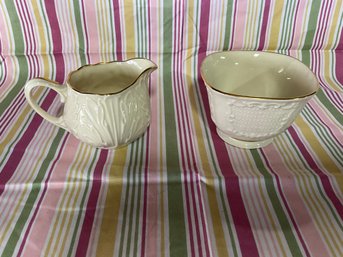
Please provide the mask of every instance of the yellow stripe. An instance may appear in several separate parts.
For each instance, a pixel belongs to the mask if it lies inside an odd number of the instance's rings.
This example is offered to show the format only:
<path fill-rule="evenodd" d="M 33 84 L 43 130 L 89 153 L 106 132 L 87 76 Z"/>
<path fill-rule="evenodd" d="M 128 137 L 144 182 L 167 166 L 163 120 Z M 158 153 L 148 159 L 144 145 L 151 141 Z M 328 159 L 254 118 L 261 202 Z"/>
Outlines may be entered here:
<path fill-rule="evenodd" d="M 99 239 L 96 252 L 96 256 L 113 256 L 114 250 L 114 245 L 113 245 L 116 240 L 116 234 L 119 214 L 121 202 L 122 189 L 123 183 L 123 176 L 127 153 L 127 147 L 116 150 L 111 167 L 109 177 L 108 187 L 107 192 L 104 210 L 100 232 Z"/>
<path fill-rule="evenodd" d="M 43 29 L 42 28 L 46 27 L 42 19 L 43 15 L 41 15 L 39 11 L 40 9 L 42 13 L 43 12 L 41 3 L 37 3 L 40 1 L 38 0 L 32 0 L 31 3 L 33 8 L 34 14 L 35 19 L 34 20 L 39 28 L 41 28 L 41 29 L 38 30 L 39 35 L 39 39 L 37 41 L 39 42 L 40 52 L 43 53 L 47 53 L 49 52 L 47 48 L 48 37 L 45 30 Z M 49 62 L 49 57 L 48 57 L 43 56 L 42 59 L 43 63 L 42 67 L 44 71 L 43 77 L 47 77 L 49 75 L 51 66 Z"/>
<path fill-rule="evenodd" d="M 268 49 L 271 50 L 276 50 L 278 46 L 279 34 L 281 27 L 280 28 L 282 14 L 283 12 L 284 0 L 280 0 L 275 2 L 274 10 L 273 14 L 273 18 L 271 22 L 271 29 L 269 39 L 269 44 Z"/>
<path fill-rule="evenodd" d="M 133 4 L 131 3 L 126 5 L 125 4 L 124 14 L 125 26 L 124 31 L 125 29 L 125 41 L 123 45 L 124 46 L 126 46 L 126 49 L 123 49 L 123 52 L 126 52 L 127 56 L 126 58 L 131 58 L 135 57 L 135 48 L 136 36 L 134 26 L 134 15 Z"/>
<path fill-rule="evenodd" d="M 339 29 L 342 29 L 340 28 L 338 28 L 341 17 L 342 13 L 342 9 L 343 1 L 342 0 L 336 1 L 336 5 L 330 9 L 335 11 L 332 17 L 332 21 L 330 23 L 332 24 L 329 29 L 330 29 L 328 40 L 328 43 L 324 49 L 327 50 L 329 50 L 333 48 L 336 37 L 337 39 Z"/>

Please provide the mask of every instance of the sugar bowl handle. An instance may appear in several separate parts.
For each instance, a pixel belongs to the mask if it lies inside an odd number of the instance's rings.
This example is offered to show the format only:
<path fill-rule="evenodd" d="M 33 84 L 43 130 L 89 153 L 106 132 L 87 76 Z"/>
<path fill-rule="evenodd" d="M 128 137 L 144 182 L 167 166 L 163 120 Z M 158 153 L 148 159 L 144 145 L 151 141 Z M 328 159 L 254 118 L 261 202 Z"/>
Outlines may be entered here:
<path fill-rule="evenodd" d="M 43 79 L 39 78 L 35 78 L 27 82 L 24 89 L 25 95 L 26 98 L 31 107 L 41 116 L 48 121 L 60 127 L 68 130 L 65 123 L 63 117 L 63 113 L 62 115 L 58 117 L 51 115 L 42 109 L 36 102 L 32 97 L 31 91 L 36 87 L 47 87 L 55 91 L 59 94 L 61 98 L 61 102 L 63 103 L 66 101 L 67 95 L 67 89 L 66 85 L 61 85 L 57 83 Z"/>

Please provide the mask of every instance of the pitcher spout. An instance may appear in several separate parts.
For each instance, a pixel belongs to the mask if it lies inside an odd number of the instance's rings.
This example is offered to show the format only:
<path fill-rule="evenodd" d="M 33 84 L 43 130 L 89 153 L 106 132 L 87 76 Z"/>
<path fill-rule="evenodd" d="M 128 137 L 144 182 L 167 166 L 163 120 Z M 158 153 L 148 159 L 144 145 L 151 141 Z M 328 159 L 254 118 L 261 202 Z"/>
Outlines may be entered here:
<path fill-rule="evenodd" d="M 140 72 L 139 77 L 144 74 L 149 74 L 153 72 L 153 71 L 157 69 L 157 65 L 152 61 L 148 59 L 142 58 L 134 58 L 127 61 L 127 64 L 134 65 Z"/>

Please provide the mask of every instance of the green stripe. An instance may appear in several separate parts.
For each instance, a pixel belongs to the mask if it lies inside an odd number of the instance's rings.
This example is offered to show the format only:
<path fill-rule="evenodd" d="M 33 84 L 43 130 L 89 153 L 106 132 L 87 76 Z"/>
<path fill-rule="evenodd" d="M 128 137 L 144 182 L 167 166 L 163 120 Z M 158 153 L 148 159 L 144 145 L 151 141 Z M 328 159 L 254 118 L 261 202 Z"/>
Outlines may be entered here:
<path fill-rule="evenodd" d="M 292 21 L 294 21 L 294 11 L 296 6 L 293 1 L 287 1 L 286 7 L 285 10 L 284 22 L 282 23 L 283 27 L 282 30 L 283 32 L 281 36 L 280 43 L 280 50 L 284 50 L 288 49 L 288 46 L 286 45 L 290 45 L 291 41 L 291 37 L 293 26 Z"/>
<path fill-rule="evenodd" d="M 7 95 L 0 103 L 0 116 L 2 115 L 13 100 L 13 99 L 17 97 L 22 89 L 23 86 L 26 82 L 28 78 L 28 65 L 27 58 L 22 54 L 26 52 L 25 51 L 25 41 L 24 41 L 22 28 L 20 24 L 20 20 L 17 12 L 15 6 L 15 2 L 11 0 L 5 0 L 6 7 L 8 13 L 12 14 L 9 15 L 11 26 L 10 31 L 13 31 L 12 35 L 13 37 L 13 49 L 15 49 L 15 55 L 17 56 L 18 64 L 20 68 L 20 75 L 15 85 L 11 89 L 11 90 Z"/>
<path fill-rule="evenodd" d="M 290 251 L 293 257 L 303 256 L 300 248 L 296 238 L 292 230 L 292 226 L 289 222 L 287 217 L 284 211 L 283 205 L 282 205 L 278 196 L 277 191 L 274 184 L 274 179 L 272 175 L 268 171 L 263 162 L 259 153 L 260 150 L 253 149 L 250 152 L 253 158 L 257 168 L 264 177 L 265 187 L 269 196 L 270 202 L 272 204 L 275 213 L 277 217 L 283 233 L 287 242 Z"/>
<path fill-rule="evenodd" d="M 165 54 L 163 60 L 164 107 L 164 116 L 169 118 L 165 118 L 165 142 L 168 147 L 166 149 L 166 160 L 168 184 L 168 204 L 169 226 L 169 246 L 170 256 L 173 257 L 187 256 L 187 243 L 185 223 L 185 213 L 183 205 L 183 200 L 181 177 L 181 169 L 179 165 L 179 158 L 176 122 L 176 117 L 174 107 L 172 76 L 172 54 Z M 173 12 L 173 2 L 166 0 L 164 0 L 163 19 L 163 53 L 171 53 L 173 48 Z"/>
<path fill-rule="evenodd" d="M 137 205 L 136 213 L 136 217 L 135 224 L 136 232 L 134 236 L 134 241 L 133 256 L 140 256 L 140 252 L 138 250 L 140 245 L 139 240 L 140 229 L 139 229 L 141 225 L 139 221 L 140 221 L 140 211 L 142 207 L 143 203 L 141 200 L 142 186 L 143 182 L 142 180 L 142 176 L 144 176 L 144 170 L 143 163 L 144 153 L 145 143 L 144 145 L 145 140 L 143 139 L 146 137 L 141 137 L 137 142 L 138 146 L 137 149 L 141 150 L 136 154 L 138 155 L 139 153 L 140 159 L 139 157 L 139 162 L 136 162 L 137 166 L 138 166 L 135 171 L 135 173 L 137 172 L 139 176 L 138 177 L 137 188 L 136 207 Z M 132 222 L 130 222 L 130 224 L 134 224 L 133 217 L 132 218 Z M 131 250 L 128 246 L 127 251 Z M 146 235 L 142 235 L 143 238 Z M 133 212 L 133 207 L 132 210 Z"/>
<path fill-rule="evenodd" d="M 320 101 L 325 107 L 339 123 L 343 125 L 343 116 L 341 112 L 337 109 L 331 101 L 324 93 L 322 89 L 318 91 L 316 95 Z"/>
<path fill-rule="evenodd" d="M 32 189 L 28 197 L 25 202 L 25 206 L 24 206 L 23 210 L 18 218 L 14 228 L 3 251 L 2 257 L 8 256 L 12 256 L 16 247 L 16 244 L 21 241 L 19 240 L 23 232 L 23 230 L 30 216 L 32 211 L 36 208 L 36 202 L 41 190 L 44 185 L 43 181 L 45 178 L 52 162 L 56 157 L 58 153 L 58 148 L 64 134 L 64 130 L 59 129 L 56 136 L 51 144 L 51 147 L 49 151 L 40 168 L 36 178 L 32 183 Z"/>
<path fill-rule="evenodd" d="M 135 162 L 134 156 L 134 148 L 136 148 L 136 144 L 132 143 L 134 144 L 132 144 L 128 146 L 130 150 L 130 159 L 129 157 L 130 162 L 128 163 L 127 174 L 126 176 L 128 181 L 126 188 L 125 197 L 124 196 L 125 201 L 123 213 L 123 219 L 121 223 L 121 225 L 120 242 L 118 256 L 123 256 L 123 252 L 124 242 L 125 238 L 124 238 L 126 231 L 127 227 L 125 225 L 127 224 L 128 214 L 128 208 L 132 206 L 131 202 L 131 206 L 128 206 L 127 202 L 129 198 L 130 189 L 133 184 L 133 191 L 135 187 L 133 182 L 131 186 L 130 180 L 131 176 L 135 176 L 131 174 L 135 172 L 133 172 L 133 170 L 132 166 Z"/>
<path fill-rule="evenodd" d="M 332 115 L 334 119 L 335 119 L 341 124 L 343 124 L 343 116 L 341 113 L 328 98 L 325 94 L 321 88 L 316 94 L 316 96 L 319 100 Z M 310 51 L 302 51 L 302 62 L 308 66 L 310 67 L 311 60 L 310 59 Z"/>
<path fill-rule="evenodd" d="M 314 41 L 314 36 L 317 30 L 317 24 L 320 11 L 321 1 L 312 1 L 310 16 L 308 22 L 308 26 L 306 32 L 307 32 L 304 44 L 305 49 L 309 50 L 310 49 L 312 48 Z"/>
<path fill-rule="evenodd" d="M 303 50 L 309 50 L 312 48 L 314 37 L 316 31 L 317 25 L 318 16 L 321 3 L 321 1 L 312 1 L 310 16 L 308 22 L 308 26 L 306 30 L 306 35 L 304 43 Z M 309 64 L 310 62 L 310 51 L 303 51 L 302 57 L 302 61 L 305 63 Z"/>
<path fill-rule="evenodd" d="M 224 38 L 224 48 L 231 49 L 232 46 L 230 45 L 232 34 L 231 35 L 232 30 L 231 25 L 232 27 L 232 18 L 234 18 L 233 15 L 232 10 L 233 12 L 233 4 L 234 6 L 233 0 L 228 0 L 227 4 L 226 17 L 226 22 Z M 197 0 L 197 4 L 198 6 L 198 2 Z"/>
<path fill-rule="evenodd" d="M 134 236 L 133 236 L 132 232 L 135 227 L 135 233 L 136 231 L 135 237 L 137 236 L 139 229 L 138 231 L 139 224 L 136 223 L 139 219 L 140 203 L 139 198 L 141 187 L 141 178 L 140 180 L 141 173 L 139 169 L 141 166 L 136 164 L 141 163 L 141 154 L 139 154 L 139 151 L 141 143 L 136 141 L 134 146 L 135 152 L 134 156 L 136 157 L 134 164 L 132 168 L 132 172 L 130 172 L 132 182 L 132 186 L 128 186 L 128 191 L 131 191 L 131 195 L 130 206 L 128 206 L 129 211 L 128 218 L 128 234 L 126 246 L 126 255 L 124 256 L 129 256 L 130 251 L 133 247 L 137 252 L 137 240 L 132 240 Z M 134 210 L 137 205 L 137 209 L 138 215 L 135 223 L 134 218 Z M 137 173 L 139 174 L 137 182 L 136 178 Z M 124 245 L 124 241 L 120 242 Z M 135 250 L 133 253 L 135 254 Z"/>
<path fill-rule="evenodd" d="M 92 174 L 95 161 L 98 158 L 100 150 L 97 149 L 92 160 L 87 173 L 87 180 L 85 188 L 81 195 L 83 195 L 81 200 L 80 205 L 78 205 L 79 210 L 85 210 L 85 208 L 83 208 L 85 204 L 86 198 L 88 195 L 88 191 L 89 185 L 92 180 Z M 75 250 L 74 247 L 78 233 L 80 228 L 82 229 L 82 226 L 80 226 L 81 219 L 85 212 L 79 211 L 78 214 L 77 220 L 74 227 L 73 232 L 73 234 L 71 239 L 67 256 L 73 256 L 71 255 L 76 253 L 72 252 Z"/>
<path fill-rule="evenodd" d="M 83 27 L 83 23 L 81 19 L 80 4 L 80 2 L 78 1 L 72 1 L 72 2 L 74 6 L 74 13 L 75 21 L 78 37 L 78 41 L 79 47 L 78 51 L 81 63 L 81 65 L 82 65 L 86 64 L 85 53 L 86 49 L 85 48 L 85 44 L 84 40 L 85 36 L 83 32 L 84 28 Z M 112 27 L 112 31 L 113 33 L 113 29 Z"/>

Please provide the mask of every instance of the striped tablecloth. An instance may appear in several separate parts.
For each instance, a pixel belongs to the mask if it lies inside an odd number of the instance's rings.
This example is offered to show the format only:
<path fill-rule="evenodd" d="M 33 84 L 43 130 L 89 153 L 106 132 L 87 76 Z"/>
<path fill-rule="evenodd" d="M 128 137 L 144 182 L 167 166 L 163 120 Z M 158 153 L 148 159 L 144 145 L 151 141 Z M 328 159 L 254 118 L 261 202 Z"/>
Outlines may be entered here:
<path fill-rule="evenodd" d="M 315 256 L 343 256 L 343 171 L 343 86 L 343 0 L 248 0 L 184 1 L 98 0 L 24 1 L 0 0 L 0 252 L 1 256 L 153 256 L 177 257 L 196 256 L 242 257 Z M 244 150 L 225 144 L 217 135 L 210 116 L 206 91 L 199 73 L 199 65 L 207 54 L 215 51 L 236 49 L 273 51 L 296 57 L 311 68 L 320 81 L 321 89 L 288 130 L 276 138 L 271 145 L 258 150 Z M 79 142 L 75 137 L 45 121 L 28 106 L 23 93 L 23 87 L 27 80 L 38 76 L 64 83 L 69 72 L 86 63 L 127 59 L 136 56 L 152 59 L 160 68 L 151 75 L 150 87 L 152 122 L 145 136 L 121 150 L 99 150 Z M 39 88 L 34 95 L 43 108 L 55 115 L 59 112 L 61 105 L 55 92 Z"/>

